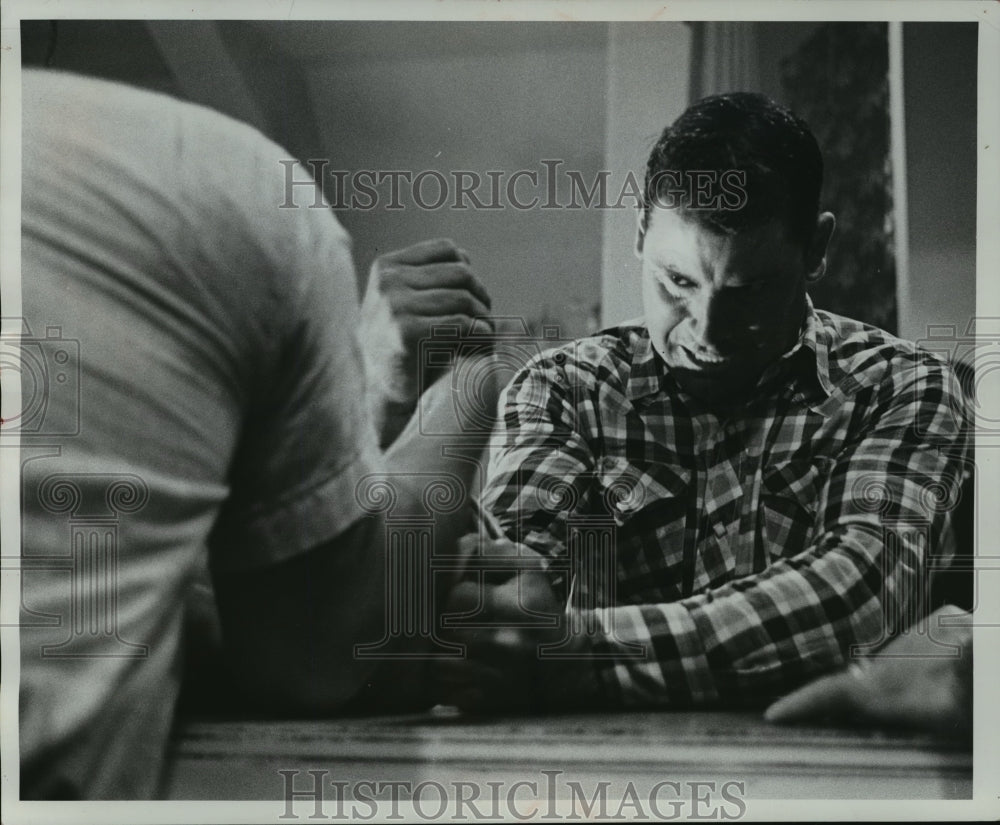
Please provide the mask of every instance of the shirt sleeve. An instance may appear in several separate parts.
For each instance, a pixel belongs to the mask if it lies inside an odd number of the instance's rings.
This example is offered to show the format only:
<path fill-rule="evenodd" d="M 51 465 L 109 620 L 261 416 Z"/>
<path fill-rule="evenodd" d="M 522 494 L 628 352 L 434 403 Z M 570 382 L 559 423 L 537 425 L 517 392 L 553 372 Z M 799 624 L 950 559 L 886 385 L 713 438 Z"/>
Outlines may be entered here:
<path fill-rule="evenodd" d="M 566 358 L 565 350 L 538 355 L 518 373 L 507 387 L 500 401 L 501 416 L 491 438 L 489 464 L 482 502 L 495 514 L 508 537 L 552 559 L 565 553 L 567 517 L 571 512 L 586 505 L 594 463 L 593 453 L 578 424 L 579 396 L 587 385 L 579 380 L 577 361 Z"/>
<path fill-rule="evenodd" d="M 371 420 L 364 407 L 364 386 L 357 332 L 358 298 L 349 238 L 300 166 L 289 170 L 283 149 L 262 139 L 255 144 L 240 185 L 253 187 L 249 196 L 240 199 L 229 193 L 236 220 L 244 209 L 250 212 L 219 244 L 243 244 L 248 251 L 231 250 L 265 288 L 271 299 L 259 303 L 268 309 L 246 319 L 241 336 L 254 367 L 249 376 L 241 431 L 229 473 L 231 492 L 212 535 L 215 567 L 250 567 L 281 561 L 339 536 L 366 514 L 356 492 L 365 475 L 381 470 L 382 459 Z"/>
<path fill-rule="evenodd" d="M 888 374 L 865 435 L 842 450 L 836 461 L 817 510 L 815 538 L 800 554 L 778 560 L 765 570 L 673 603 L 617 606 L 595 611 L 593 619 L 601 631 L 597 660 L 608 695 L 623 705 L 662 704 L 683 706 L 716 703 L 757 705 L 819 673 L 844 663 L 848 656 L 865 654 L 920 617 L 926 608 L 928 561 L 932 553 L 944 559 L 955 552 L 949 523 L 969 456 L 969 434 L 962 422 L 960 402 L 951 394 L 944 365 L 923 361 Z M 640 645 L 643 656 L 624 655 Z"/>

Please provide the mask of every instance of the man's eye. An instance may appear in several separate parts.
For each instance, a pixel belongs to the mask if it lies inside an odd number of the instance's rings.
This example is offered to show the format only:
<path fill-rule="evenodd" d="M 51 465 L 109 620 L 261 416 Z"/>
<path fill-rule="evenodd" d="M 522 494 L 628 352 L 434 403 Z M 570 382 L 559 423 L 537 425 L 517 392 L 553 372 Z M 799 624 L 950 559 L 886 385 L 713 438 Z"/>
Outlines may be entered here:
<path fill-rule="evenodd" d="M 695 284 L 692 280 L 674 272 L 668 272 L 667 275 L 672 283 L 679 288 L 684 289 L 692 288 Z"/>

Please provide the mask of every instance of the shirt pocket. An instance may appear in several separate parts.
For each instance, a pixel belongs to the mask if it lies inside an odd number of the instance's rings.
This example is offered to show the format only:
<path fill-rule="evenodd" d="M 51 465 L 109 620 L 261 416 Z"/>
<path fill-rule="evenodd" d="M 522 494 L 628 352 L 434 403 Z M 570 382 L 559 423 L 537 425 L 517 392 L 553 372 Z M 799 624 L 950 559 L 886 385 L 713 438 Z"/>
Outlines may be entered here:
<path fill-rule="evenodd" d="M 825 457 L 813 457 L 806 459 L 797 459 L 765 467 L 762 476 L 760 515 L 761 535 L 764 544 L 766 557 L 772 560 L 797 555 L 809 547 L 813 540 L 823 490 L 833 465 L 833 459 Z"/>

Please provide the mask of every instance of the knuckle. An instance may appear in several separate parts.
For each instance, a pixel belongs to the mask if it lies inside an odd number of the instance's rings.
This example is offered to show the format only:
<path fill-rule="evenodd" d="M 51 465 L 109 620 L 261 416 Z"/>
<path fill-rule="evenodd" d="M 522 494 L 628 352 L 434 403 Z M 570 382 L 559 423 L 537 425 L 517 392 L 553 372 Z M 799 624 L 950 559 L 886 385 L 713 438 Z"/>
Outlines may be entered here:
<path fill-rule="evenodd" d="M 454 271 L 459 277 L 462 283 L 468 285 L 476 281 L 472 268 L 466 262 L 458 262 L 451 265 Z"/>
<path fill-rule="evenodd" d="M 380 287 L 385 291 L 399 291 L 403 286 L 403 278 L 400 265 L 395 264 L 390 264 L 381 268 L 379 272 L 379 279 Z"/>

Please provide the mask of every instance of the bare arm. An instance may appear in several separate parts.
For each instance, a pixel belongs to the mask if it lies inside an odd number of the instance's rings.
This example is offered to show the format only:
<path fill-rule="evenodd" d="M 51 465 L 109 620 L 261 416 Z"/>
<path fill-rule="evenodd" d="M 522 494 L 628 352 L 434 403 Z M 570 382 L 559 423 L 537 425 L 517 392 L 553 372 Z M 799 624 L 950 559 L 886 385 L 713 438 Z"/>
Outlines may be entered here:
<path fill-rule="evenodd" d="M 293 713 L 327 713 L 366 690 L 385 704 L 420 704 L 424 699 L 423 660 L 379 661 L 357 658 L 354 646 L 377 642 L 383 635 L 391 598 L 386 589 L 386 514 L 374 514 L 357 521 L 349 530 L 320 546 L 283 563 L 217 578 L 216 588 L 229 663 L 245 692 L 256 704 Z M 422 498 L 428 478 L 448 476 L 458 480 L 464 501 L 475 471 L 475 463 L 443 454 L 443 448 L 455 442 L 454 436 L 421 434 L 421 421 L 426 431 L 441 433 L 468 432 L 455 405 L 451 382 L 446 374 L 422 397 L 420 419 L 415 418 L 385 456 L 396 498 L 393 517 L 426 513 Z M 436 552 L 456 552 L 458 537 L 469 530 L 468 511 L 460 506 L 446 514 L 436 514 L 434 525 Z"/>

